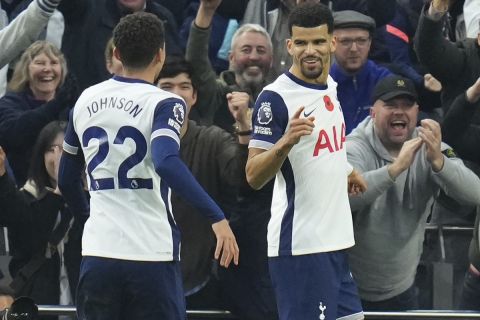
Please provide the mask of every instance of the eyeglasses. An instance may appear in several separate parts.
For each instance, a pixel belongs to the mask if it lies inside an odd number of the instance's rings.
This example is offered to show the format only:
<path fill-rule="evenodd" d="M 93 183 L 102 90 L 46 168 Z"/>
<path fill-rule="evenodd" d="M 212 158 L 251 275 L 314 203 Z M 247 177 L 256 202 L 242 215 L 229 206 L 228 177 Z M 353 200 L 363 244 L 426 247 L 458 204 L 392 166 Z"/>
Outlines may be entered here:
<path fill-rule="evenodd" d="M 337 42 L 342 46 L 346 48 L 351 48 L 354 42 L 358 48 L 359 47 L 362 48 L 367 46 L 368 45 L 370 41 L 370 37 L 361 37 L 357 38 L 353 38 L 355 39 L 349 38 L 338 39 Z"/>

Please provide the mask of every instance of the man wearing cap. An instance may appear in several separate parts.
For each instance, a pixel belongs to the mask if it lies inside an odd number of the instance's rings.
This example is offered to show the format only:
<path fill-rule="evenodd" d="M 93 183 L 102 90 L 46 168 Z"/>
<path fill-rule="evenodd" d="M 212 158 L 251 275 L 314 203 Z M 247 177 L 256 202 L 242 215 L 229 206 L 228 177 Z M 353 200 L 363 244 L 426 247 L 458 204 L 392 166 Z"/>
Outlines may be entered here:
<path fill-rule="evenodd" d="M 422 120 L 420 126 L 416 128 L 418 112 L 417 95 L 413 82 L 399 76 L 393 75 L 380 80 L 373 90 L 373 105 L 369 114 L 347 138 L 347 155 L 349 162 L 363 174 L 369 186 L 368 190 L 358 197 L 350 197 L 350 203 L 353 215 L 356 245 L 349 250 L 349 260 L 354 277 L 357 283 L 364 310 L 405 310 L 418 308 L 417 290 L 414 284 L 416 270 L 421 254 L 426 222 L 434 197 L 440 189 L 459 202 L 476 205 L 480 204 L 480 179 L 458 159 L 452 149 L 441 141 L 440 124 L 430 119 Z"/>
<path fill-rule="evenodd" d="M 336 41 L 335 61 L 330 70 L 330 74 L 337 83 L 338 98 L 342 107 L 344 115 L 347 134 L 353 130 L 369 113 L 371 103 L 370 99 L 373 88 L 379 80 L 391 74 L 389 70 L 368 59 L 368 55 L 370 51 L 372 35 L 375 29 L 375 21 L 370 17 L 358 12 L 350 10 L 339 11 L 334 13 L 334 37 Z"/>

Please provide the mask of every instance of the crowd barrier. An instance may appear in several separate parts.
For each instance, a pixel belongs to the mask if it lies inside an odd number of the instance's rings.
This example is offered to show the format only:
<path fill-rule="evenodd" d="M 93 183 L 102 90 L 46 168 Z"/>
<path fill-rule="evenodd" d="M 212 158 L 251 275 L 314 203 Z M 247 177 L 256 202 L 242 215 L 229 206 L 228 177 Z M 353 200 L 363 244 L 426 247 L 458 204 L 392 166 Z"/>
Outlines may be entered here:
<path fill-rule="evenodd" d="M 376 319 L 380 320 L 393 319 L 403 319 L 407 320 L 420 319 L 428 319 L 432 320 L 443 319 L 480 319 L 480 312 L 457 311 L 449 310 L 423 310 L 419 311 L 393 312 L 365 312 L 365 320 Z M 193 318 L 198 319 L 222 319 L 226 320 L 235 319 L 239 319 L 227 311 L 219 310 L 188 310 L 187 315 L 189 319 Z M 39 305 L 39 315 L 75 315 L 76 310 L 74 306 Z"/>
<path fill-rule="evenodd" d="M 365 320 L 376 319 L 380 320 L 395 319 L 403 319 L 407 320 L 422 319 L 436 320 L 439 319 L 475 319 L 480 320 L 480 312 L 476 311 L 469 312 L 467 311 L 445 310 L 417 310 L 419 311 L 396 312 L 365 312 Z M 211 319 L 234 320 L 240 320 L 228 311 L 220 310 L 188 310 L 187 313 L 188 319 L 202 320 Z M 68 315 L 73 316 L 77 313 L 75 306 L 40 305 L 39 305 L 39 315 Z M 443 231 L 458 233 L 467 232 L 469 233 L 473 231 L 473 227 L 455 226 L 443 226 Z M 438 226 L 434 225 L 426 225 L 427 232 L 430 232 L 438 230 Z"/>

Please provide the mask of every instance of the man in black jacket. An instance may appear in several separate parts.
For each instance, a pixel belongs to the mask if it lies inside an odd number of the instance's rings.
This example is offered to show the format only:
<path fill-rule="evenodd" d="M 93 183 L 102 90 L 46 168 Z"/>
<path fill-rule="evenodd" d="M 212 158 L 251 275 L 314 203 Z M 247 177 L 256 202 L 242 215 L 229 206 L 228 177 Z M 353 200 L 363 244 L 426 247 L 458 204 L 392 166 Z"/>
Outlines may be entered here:
<path fill-rule="evenodd" d="M 181 53 L 182 51 L 179 45 L 177 26 L 174 18 L 170 11 L 153 0 L 137 0 L 133 1 L 119 0 L 73 0 L 62 3 L 59 8 L 65 19 L 65 30 L 62 42 L 62 50 L 66 56 L 69 68 L 78 79 L 80 88 L 84 89 L 111 77 L 105 67 L 104 52 L 107 42 L 111 38 L 113 29 L 122 17 L 130 13 L 141 11 L 152 13 L 159 17 L 164 23 L 166 34 L 166 51 L 170 54 Z"/>
<path fill-rule="evenodd" d="M 158 86 L 163 89 L 180 95 L 186 102 L 187 110 L 181 136 L 180 156 L 200 184 L 230 217 L 230 225 L 236 236 L 240 249 L 246 254 L 241 265 L 228 271 L 218 270 L 221 278 L 219 283 L 212 272 L 212 249 L 215 242 L 211 228 L 207 220 L 176 194 L 172 193 L 172 204 L 174 215 L 182 236 L 181 265 L 187 309 L 197 309 L 208 308 L 212 309 L 227 308 L 242 319 L 260 319 L 271 320 L 277 318 L 275 300 L 268 273 L 266 259 L 266 229 L 270 213 L 271 187 L 261 191 L 253 191 L 246 183 L 245 169 L 251 130 L 251 117 L 246 104 L 238 102 L 235 97 L 229 99 L 228 108 L 238 127 L 235 136 L 216 126 L 202 126 L 191 120 L 188 116 L 197 99 L 197 90 L 194 79 L 192 82 L 193 67 L 180 57 L 168 57 L 159 77 Z"/>
<path fill-rule="evenodd" d="M 457 97 L 450 107 L 444 119 L 442 126 L 442 130 L 444 134 L 444 140 L 457 150 L 462 156 L 464 160 L 469 160 L 475 168 L 472 169 L 479 175 L 480 173 L 480 150 L 478 147 L 480 144 L 480 128 L 476 125 L 472 125 L 473 114 L 480 112 L 480 76 L 475 83 Z M 462 295 L 460 303 L 460 308 L 470 310 L 480 310 L 480 239 L 479 234 L 480 212 L 480 207 L 477 207 L 477 215 L 474 234 L 470 244 L 469 253 L 469 259 L 470 265 L 465 276 Z"/>

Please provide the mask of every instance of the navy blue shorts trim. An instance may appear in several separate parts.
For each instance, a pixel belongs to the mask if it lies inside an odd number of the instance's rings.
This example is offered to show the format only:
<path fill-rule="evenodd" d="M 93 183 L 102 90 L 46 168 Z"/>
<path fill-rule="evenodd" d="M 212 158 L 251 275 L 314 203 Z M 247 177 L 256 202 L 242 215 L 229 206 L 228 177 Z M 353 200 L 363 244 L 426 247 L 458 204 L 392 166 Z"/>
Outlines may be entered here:
<path fill-rule="evenodd" d="M 77 290 L 77 314 L 79 320 L 119 320 L 123 319 L 150 320 L 166 319 L 177 320 L 186 320 L 186 310 L 179 262 L 175 261 L 169 262 L 152 262 L 132 261 L 88 256 L 82 259 L 79 282 Z"/>
<path fill-rule="evenodd" d="M 363 312 L 357 289 L 349 269 L 346 251 L 338 251 L 305 255 L 269 257 L 269 267 L 273 286 L 275 291 L 280 320 L 316 319 L 325 320 L 341 319 L 345 320 L 364 319 Z"/>

